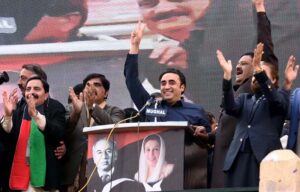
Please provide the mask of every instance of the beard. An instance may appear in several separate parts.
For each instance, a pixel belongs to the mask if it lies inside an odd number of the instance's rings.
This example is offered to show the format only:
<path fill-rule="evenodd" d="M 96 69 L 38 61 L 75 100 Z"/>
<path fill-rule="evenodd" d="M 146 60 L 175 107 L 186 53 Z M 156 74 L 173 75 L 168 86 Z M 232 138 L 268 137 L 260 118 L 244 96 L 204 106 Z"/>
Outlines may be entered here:
<path fill-rule="evenodd" d="M 254 94 L 261 94 L 262 92 L 260 86 L 256 80 L 254 80 L 251 84 L 251 89 Z"/>

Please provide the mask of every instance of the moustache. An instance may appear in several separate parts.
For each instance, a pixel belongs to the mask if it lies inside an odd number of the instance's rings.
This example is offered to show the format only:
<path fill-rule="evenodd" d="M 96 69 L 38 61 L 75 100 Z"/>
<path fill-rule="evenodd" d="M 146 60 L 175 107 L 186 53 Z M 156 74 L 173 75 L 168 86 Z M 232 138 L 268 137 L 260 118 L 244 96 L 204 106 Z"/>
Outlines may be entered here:
<path fill-rule="evenodd" d="M 36 94 L 34 93 L 30 94 L 32 95 L 34 99 L 38 99 L 40 97 Z M 27 99 L 29 99 L 29 95 L 27 95 Z"/>

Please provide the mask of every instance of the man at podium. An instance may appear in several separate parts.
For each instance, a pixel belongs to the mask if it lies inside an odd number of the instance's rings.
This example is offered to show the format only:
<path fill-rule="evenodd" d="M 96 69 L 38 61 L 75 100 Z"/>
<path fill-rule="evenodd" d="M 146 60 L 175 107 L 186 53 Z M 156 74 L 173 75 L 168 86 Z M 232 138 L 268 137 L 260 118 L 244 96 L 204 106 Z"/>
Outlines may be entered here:
<path fill-rule="evenodd" d="M 186 102 L 182 97 L 186 87 L 186 82 L 184 74 L 180 70 L 172 68 L 165 70 L 159 77 L 160 85 L 160 89 L 162 97 L 162 101 L 158 101 L 152 98 L 142 85 L 138 78 L 138 58 L 139 46 L 142 38 L 145 25 L 140 22 L 131 34 L 131 47 L 125 63 L 124 73 L 126 80 L 126 84 L 132 99 L 141 114 L 145 116 L 145 121 L 154 121 L 154 118 L 161 122 L 164 121 L 186 121 L 191 125 L 189 129 L 186 129 L 185 140 L 185 148 L 184 181 L 184 189 L 200 188 L 204 188 L 207 186 L 206 182 L 207 170 L 206 166 L 207 158 L 207 150 L 205 149 L 206 143 L 199 138 L 197 133 L 206 133 L 211 131 L 207 117 L 203 108 L 198 105 Z M 186 154 L 190 154 L 188 159 Z"/>

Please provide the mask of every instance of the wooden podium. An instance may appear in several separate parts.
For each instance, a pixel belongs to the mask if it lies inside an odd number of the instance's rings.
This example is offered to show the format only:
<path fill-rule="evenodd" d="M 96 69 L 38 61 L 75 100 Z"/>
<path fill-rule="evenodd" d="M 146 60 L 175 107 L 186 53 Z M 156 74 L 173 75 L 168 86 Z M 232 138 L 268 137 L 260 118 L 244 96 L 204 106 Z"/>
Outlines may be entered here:
<path fill-rule="evenodd" d="M 103 191 L 103 189 L 110 191 L 170 191 L 183 190 L 184 186 L 184 171 L 185 129 L 189 126 L 187 122 L 176 121 L 178 122 L 149 122 L 114 124 L 90 127 L 84 128 L 83 132 L 88 134 L 88 147 L 87 160 L 88 158 L 87 173 L 88 177 L 92 172 L 93 168 L 97 167 L 87 188 L 87 191 Z M 109 182 L 103 180 L 101 174 L 104 172 L 108 172 L 110 176 Z M 107 138 L 112 128 L 113 130 L 110 138 Z M 150 173 L 146 170 L 152 170 Z"/>

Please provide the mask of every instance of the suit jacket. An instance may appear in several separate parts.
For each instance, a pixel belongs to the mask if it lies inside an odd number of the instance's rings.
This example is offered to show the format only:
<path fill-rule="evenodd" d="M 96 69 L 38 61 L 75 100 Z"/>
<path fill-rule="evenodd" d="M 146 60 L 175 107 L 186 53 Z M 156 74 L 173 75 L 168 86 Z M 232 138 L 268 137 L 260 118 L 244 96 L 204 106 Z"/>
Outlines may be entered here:
<path fill-rule="evenodd" d="M 65 126 L 65 109 L 63 105 L 56 100 L 49 98 L 43 105 L 44 114 L 46 118 L 46 124 L 45 129 L 43 132 L 45 138 L 46 154 L 46 179 L 44 188 L 47 190 L 52 189 L 57 189 L 60 185 L 61 167 L 60 160 L 58 160 L 54 154 L 54 151 L 59 144 L 59 143 L 63 138 Z M 19 136 L 22 119 L 25 105 L 26 105 L 24 99 L 21 99 L 17 106 L 16 110 L 13 111 L 13 118 L 12 116 L 13 126 L 11 132 L 12 142 L 15 147 Z"/>
<path fill-rule="evenodd" d="M 216 131 L 215 138 L 214 148 L 213 161 L 212 174 L 211 187 L 214 188 L 220 188 L 224 187 L 224 181 L 225 175 L 223 171 L 225 157 L 231 142 L 234 134 L 237 122 L 237 119 L 234 117 L 229 115 L 222 109 L 219 119 L 218 123 L 218 127 Z M 242 93 L 251 93 L 251 89 L 250 86 L 251 82 L 251 78 L 250 78 L 236 90 L 235 95 L 236 96 L 237 96 Z"/>
<path fill-rule="evenodd" d="M 84 127 L 90 126 L 88 122 L 88 113 L 84 104 L 82 109 L 77 119 L 69 120 L 68 125 L 68 129 L 66 133 L 65 138 L 67 148 L 67 152 L 63 160 L 64 161 L 63 174 L 64 175 L 63 180 L 64 185 L 71 185 L 74 181 L 80 165 L 81 161 L 86 159 L 87 145 L 87 135 L 82 133 Z M 116 123 L 125 118 L 125 113 L 120 109 L 118 107 L 106 105 L 104 110 L 97 106 L 93 109 L 91 116 L 93 117 L 95 121 L 93 125 L 102 125 Z"/>
<path fill-rule="evenodd" d="M 224 187 L 224 179 L 225 175 L 223 171 L 224 162 L 227 151 L 232 140 L 237 122 L 236 118 L 225 113 L 224 109 L 222 109 L 219 119 L 218 128 L 216 134 L 213 162 L 212 177 L 212 181 L 211 186 L 216 188 L 217 187 Z M 256 14 L 257 20 L 257 43 L 261 42 L 264 43 L 264 60 L 269 60 L 266 58 L 270 58 L 276 62 L 276 58 L 274 52 L 274 48 L 272 40 L 271 31 L 271 24 L 265 12 L 260 12 Z M 236 98 L 240 93 L 251 93 L 251 78 L 247 79 L 242 85 L 237 88 L 234 94 Z"/>
<path fill-rule="evenodd" d="M 268 78 L 264 72 L 261 72 L 254 75 L 261 88 L 263 95 L 243 94 L 239 96 L 235 101 L 231 87 L 231 82 L 224 80 L 223 83 L 224 105 L 227 114 L 237 117 L 238 121 L 233 139 L 226 156 L 224 166 L 224 172 L 230 169 L 239 151 L 247 139 L 249 139 L 253 153 L 259 163 L 271 151 L 281 148 L 280 137 L 284 120 L 288 111 L 289 99 L 289 93 L 284 90 L 277 90 Z"/>

